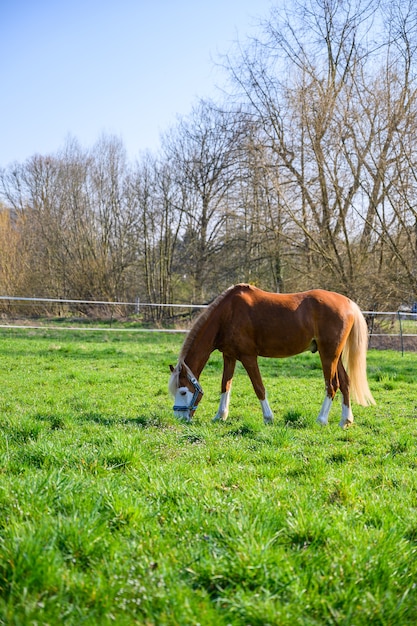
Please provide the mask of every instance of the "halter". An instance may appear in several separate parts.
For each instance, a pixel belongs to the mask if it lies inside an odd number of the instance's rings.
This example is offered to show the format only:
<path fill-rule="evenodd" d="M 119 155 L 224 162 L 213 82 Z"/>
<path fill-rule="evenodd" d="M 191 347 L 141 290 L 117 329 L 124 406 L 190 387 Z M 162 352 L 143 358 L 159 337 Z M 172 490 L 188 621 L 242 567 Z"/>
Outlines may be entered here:
<path fill-rule="evenodd" d="M 204 393 L 202 388 L 198 381 L 186 364 L 184 363 L 187 373 L 187 377 L 190 382 L 194 388 L 194 393 L 188 406 L 184 406 L 174 405 L 173 408 L 174 411 L 195 411 L 197 408 L 196 401 L 200 393 L 202 396 Z"/>

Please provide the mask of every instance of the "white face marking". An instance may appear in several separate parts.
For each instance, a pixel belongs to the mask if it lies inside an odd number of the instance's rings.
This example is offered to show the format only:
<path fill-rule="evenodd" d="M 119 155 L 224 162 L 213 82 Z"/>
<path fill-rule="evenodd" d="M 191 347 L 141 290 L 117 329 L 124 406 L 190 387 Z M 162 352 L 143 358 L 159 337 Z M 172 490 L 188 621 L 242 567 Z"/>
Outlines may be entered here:
<path fill-rule="evenodd" d="M 184 407 L 184 410 L 174 410 L 174 416 L 179 419 L 185 419 L 186 421 L 190 421 L 190 413 L 189 409 L 185 409 L 185 407 L 189 407 L 191 403 L 193 397 L 193 393 L 186 387 L 179 387 L 175 394 L 174 405 L 177 407 Z"/>

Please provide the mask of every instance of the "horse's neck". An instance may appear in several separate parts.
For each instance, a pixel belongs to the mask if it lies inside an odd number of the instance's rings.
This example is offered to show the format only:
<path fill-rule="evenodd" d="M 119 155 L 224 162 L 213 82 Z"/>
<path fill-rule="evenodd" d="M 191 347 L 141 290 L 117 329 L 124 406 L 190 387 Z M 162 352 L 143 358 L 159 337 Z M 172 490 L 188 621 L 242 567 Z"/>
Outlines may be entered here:
<path fill-rule="evenodd" d="M 184 361 L 196 377 L 199 378 L 200 375 L 208 360 L 212 350 L 208 351 L 197 351 L 192 348 L 183 357 Z"/>
<path fill-rule="evenodd" d="M 200 375 L 214 349 L 213 341 L 204 338 L 197 335 L 185 354 L 182 355 L 184 361 L 198 379 Z"/>

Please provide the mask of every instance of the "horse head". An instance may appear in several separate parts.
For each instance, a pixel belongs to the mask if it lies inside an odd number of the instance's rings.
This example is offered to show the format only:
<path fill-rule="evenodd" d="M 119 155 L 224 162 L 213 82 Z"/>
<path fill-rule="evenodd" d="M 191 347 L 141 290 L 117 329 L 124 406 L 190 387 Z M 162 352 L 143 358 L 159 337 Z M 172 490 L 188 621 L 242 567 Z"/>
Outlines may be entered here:
<path fill-rule="evenodd" d="M 199 402 L 203 395 L 203 390 L 197 379 L 184 361 L 179 361 L 176 367 L 170 366 L 171 374 L 169 385 L 169 390 L 174 399 L 174 404 L 173 408 L 175 417 L 190 422 Z"/>

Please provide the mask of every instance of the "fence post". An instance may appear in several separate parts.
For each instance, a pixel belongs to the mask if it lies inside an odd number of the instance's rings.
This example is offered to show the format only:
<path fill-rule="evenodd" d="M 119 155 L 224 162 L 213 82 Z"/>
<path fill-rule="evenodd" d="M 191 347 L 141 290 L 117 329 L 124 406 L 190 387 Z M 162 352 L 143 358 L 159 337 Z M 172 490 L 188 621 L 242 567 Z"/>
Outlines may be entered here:
<path fill-rule="evenodd" d="M 367 322 L 368 330 L 368 348 L 372 347 L 371 346 L 371 342 L 374 328 L 374 323 L 375 317 L 372 313 L 365 318 Z"/>
<path fill-rule="evenodd" d="M 404 355 L 404 345 L 402 328 L 402 324 L 401 311 L 398 311 L 397 314 L 398 314 L 399 326 L 400 333 L 400 337 L 401 351 L 403 357 Z"/>

